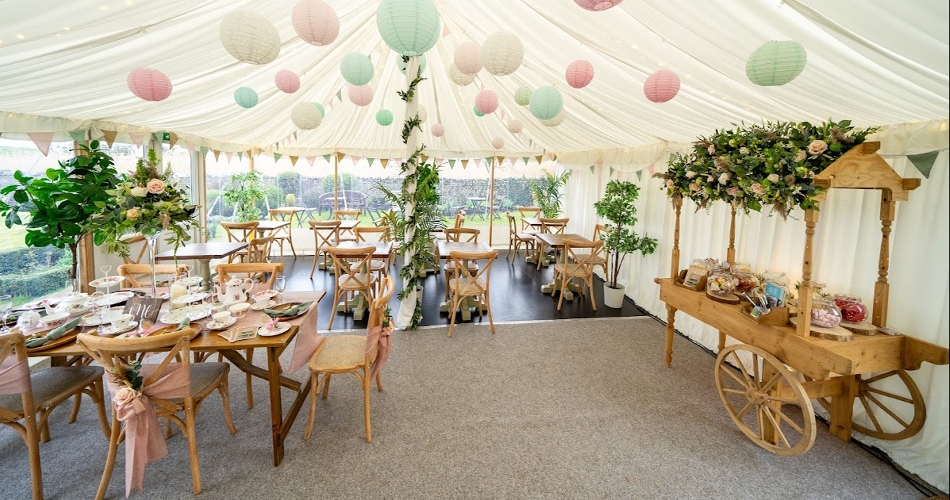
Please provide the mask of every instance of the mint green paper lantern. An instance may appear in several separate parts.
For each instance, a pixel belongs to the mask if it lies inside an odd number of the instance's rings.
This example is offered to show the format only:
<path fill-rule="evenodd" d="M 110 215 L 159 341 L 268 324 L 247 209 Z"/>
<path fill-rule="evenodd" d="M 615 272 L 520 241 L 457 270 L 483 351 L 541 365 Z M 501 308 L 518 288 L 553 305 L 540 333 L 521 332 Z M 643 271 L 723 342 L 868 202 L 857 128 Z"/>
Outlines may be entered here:
<path fill-rule="evenodd" d="M 237 104 L 244 108 L 248 109 L 253 107 L 258 103 L 259 99 L 258 94 L 253 89 L 246 87 L 239 87 L 234 94 L 234 98 Z"/>
<path fill-rule="evenodd" d="M 519 87 L 516 91 L 514 96 L 515 100 L 518 105 L 525 106 L 529 105 L 530 99 L 531 99 L 532 91 L 529 87 Z"/>
<path fill-rule="evenodd" d="M 764 44 L 755 50 L 748 59 L 746 66 L 746 73 L 751 82 L 761 86 L 775 86 L 787 84 L 797 77 L 803 70 L 807 61 L 806 51 L 800 43 L 793 41 L 777 41 L 773 40 Z"/>
<path fill-rule="evenodd" d="M 563 99 L 561 93 L 553 87 L 549 86 L 544 86 L 535 90 L 530 97 L 529 106 L 532 115 L 541 120 L 549 120 L 555 117 L 561 111 L 563 104 Z"/>
<path fill-rule="evenodd" d="M 479 110 L 477 106 L 474 106 L 473 109 L 475 115 L 479 117 L 482 117 L 486 114 Z"/>
<path fill-rule="evenodd" d="M 405 75 L 407 68 L 407 63 L 403 59 L 401 55 L 397 59 L 398 66 L 400 71 Z M 424 54 L 419 57 L 419 72 L 420 74 L 426 69 L 427 65 L 427 60 Z"/>
<path fill-rule="evenodd" d="M 393 116 L 392 112 L 386 109 L 380 109 L 376 114 L 376 120 L 379 125 L 386 126 L 390 125 L 393 121 Z"/>
<path fill-rule="evenodd" d="M 434 46 L 441 32 L 439 15 L 433 0 L 382 0 L 378 8 L 376 16 L 378 31 L 388 46 L 397 53 L 405 56 L 422 55 Z"/>
<path fill-rule="evenodd" d="M 325 117 L 325 109 L 323 105 L 317 102 L 312 102 L 313 105 L 319 110 L 322 117 Z"/>
<path fill-rule="evenodd" d="M 373 65 L 369 57 L 363 54 L 353 52 L 346 54 L 341 61 L 340 69 L 343 77 L 347 82 L 353 85 L 359 86 L 367 84 L 371 81 L 374 75 L 374 70 Z"/>

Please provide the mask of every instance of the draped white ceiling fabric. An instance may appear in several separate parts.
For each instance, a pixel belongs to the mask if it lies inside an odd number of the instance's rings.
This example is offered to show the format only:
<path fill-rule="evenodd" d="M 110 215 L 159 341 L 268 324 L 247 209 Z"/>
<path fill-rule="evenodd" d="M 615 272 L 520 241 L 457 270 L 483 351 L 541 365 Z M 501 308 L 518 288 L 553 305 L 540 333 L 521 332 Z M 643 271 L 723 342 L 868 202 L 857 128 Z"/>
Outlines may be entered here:
<path fill-rule="evenodd" d="M 627 0 L 607 11 L 588 12 L 569 0 L 435 0 L 444 31 L 431 51 L 417 96 L 429 113 L 422 139 L 434 157 L 535 156 L 548 152 L 567 162 L 605 161 L 619 164 L 634 148 L 686 143 L 732 123 L 783 120 L 853 119 L 856 125 L 890 125 L 944 118 L 948 116 L 948 5 L 940 0 L 822 2 L 818 0 L 711 1 L 698 4 L 688 1 Z M 326 0 L 340 17 L 340 34 L 330 46 L 312 46 L 296 35 L 290 20 L 296 0 L 190 1 L 122 0 L 3 0 L 0 9 L 0 132 L 10 136 L 31 132 L 55 132 L 60 140 L 71 130 L 117 131 L 120 142 L 128 132 L 174 132 L 183 141 L 221 151 L 266 150 L 280 143 L 281 153 L 302 156 L 340 152 L 367 157 L 402 157 L 406 151 L 399 138 L 404 106 L 395 92 L 406 87 L 394 53 L 379 36 L 375 20 L 379 0 Z M 526 52 L 522 66 L 509 76 L 495 76 L 481 69 L 474 83 L 460 88 L 447 77 L 457 47 L 468 40 L 481 44 L 496 30 L 518 34 Z M 280 33 L 281 47 L 277 60 L 260 66 L 237 61 L 222 47 L 218 29 L 224 16 L 242 8 L 265 16 Z M 785 86 L 760 87 L 745 76 L 745 61 L 756 48 L 770 40 L 796 40 L 804 46 L 809 61 L 801 75 Z M 560 126 L 547 127 L 513 99 L 516 88 L 552 85 L 563 93 L 566 118 Z M 350 51 L 370 56 L 375 67 L 373 102 L 364 108 L 350 103 L 338 65 Z M 126 86 L 126 75 L 140 66 L 163 71 L 175 86 L 170 97 L 157 103 L 136 98 Z M 645 78 L 661 68 L 676 71 L 683 83 L 678 95 L 667 103 L 651 103 L 642 91 Z M 290 120 L 291 109 L 299 102 L 321 102 L 328 110 L 319 128 L 299 131 Z M 596 75 L 588 86 L 577 90 L 565 83 L 565 68 L 578 58 L 591 61 Z M 494 113 L 478 118 L 473 112 L 475 96 L 482 87 L 496 91 L 501 105 Z M 276 89 L 274 75 L 284 68 L 301 75 L 301 89 L 290 95 Z M 233 91 L 244 85 L 261 95 L 258 106 L 247 110 L 234 103 Z M 386 128 L 373 118 L 382 107 L 392 110 L 397 121 Z M 505 126 L 513 118 L 524 122 L 524 131 L 512 135 Z M 446 125 L 444 138 L 432 137 L 429 127 L 438 121 Z M 494 137 L 505 139 L 501 151 L 491 146 Z"/>

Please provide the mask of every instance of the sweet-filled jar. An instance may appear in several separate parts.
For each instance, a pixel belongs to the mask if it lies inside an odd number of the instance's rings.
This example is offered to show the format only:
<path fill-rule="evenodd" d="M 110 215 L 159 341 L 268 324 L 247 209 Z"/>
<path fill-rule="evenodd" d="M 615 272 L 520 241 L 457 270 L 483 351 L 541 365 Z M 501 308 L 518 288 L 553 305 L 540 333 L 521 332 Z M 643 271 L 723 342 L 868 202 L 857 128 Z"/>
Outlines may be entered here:
<path fill-rule="evenodd" d="M 728 270 L 722 269 L 718 269 L 708 276 L 706 281 L 707 292 L 719 296 L 726 296 L 732 294 L 736 289 L 738 281 Z"/>
<path fill-rule="evenodd" d="M 857 323 L 862 321 L 867 318 L 868 311 L 866 307 L 861 301 L 859 297 L 843 294 L 837 294 L 834 300 L 841 312 L 842 320 L 853 323 Z"/>
<path fill-rule="evenodd" d="M 834 300 L 821 297 L 817 297 L 812 300 L 811 321 L 811 325 L 826 328 L 836 328 L 840 323 L 842 318 L 842 314 L 840 310 L 835 304 Z"/>

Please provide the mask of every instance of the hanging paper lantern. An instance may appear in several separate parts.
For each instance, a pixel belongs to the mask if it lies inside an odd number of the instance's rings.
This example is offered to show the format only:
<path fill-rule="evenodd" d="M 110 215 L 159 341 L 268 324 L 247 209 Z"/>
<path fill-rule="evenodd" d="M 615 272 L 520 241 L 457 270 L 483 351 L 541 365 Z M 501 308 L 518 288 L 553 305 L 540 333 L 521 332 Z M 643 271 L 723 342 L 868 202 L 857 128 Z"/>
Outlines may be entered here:
<path fill-rule="evenodd" d="M 620 4 L 623 0 L 574 0 L 576 4 L 589 11 L 600 11 L 605 10 Z"/>
<path fill-rule="evenodd" d="M 303 130 L 308 130 L 313 129 L 319 126 L 322 120 L 322 115 L 318 109 L 310 103 L 305 102 L 295 105 L 291 112 L 291 121 L 299 128 Z"/>
<path fill-rule="evenodd" d="M 476 42 L 468 41 L 461 44 L 456 50 L 454 58 L 454 63 L 458 70 L 467 75 L 475 75 L 483 66 L 481 54 L 481 47 Z"/>
<path fill-rule="evenodd" d="M 390 48 L 399 54 L 407 56 L 422 55 L 434 46 L 441 32 L 439 14 L 432 0 L 382 0 L 378 8 L 376 17 L 378 30 L 383 39 Z"/>
<path fill-rule="evenodd" d="M 529 87 L 521 87 L 516 90 L 515 95 L 515 99 L 516 103 L 520 105 L 525 106 L 529 105 L 531 96 L 533 92 Z"/>
<path fill-rule="evenodd" d="M 498 97 L 494 91 L 485 89 L 479 92 L 476 97 L 475 104 L 476 108 L 486 115 L 493 112 L 498 108 Z"/>
<path fill-rule="evenodd" d="M 149 101 L 162 101 L 170 96 L 172 89 L 172 84 L 169 78 L 162 72 L 158 70 L 143 68 L 136 68 L 127 75 L 127 85 L 134 95 L 142 99 Z"/>
<path fill-rule="evenodd" d="M 510 133 L 517 134 L 523 130 L 523 124 L 520 120 L 514 119 L 509 122 L 507 126 Z"/>
<path fill-rule="evenodd" d="M 259 98 L 257 93 L 253 89 L 246 87 L 239 87 L 234 94 L 234 98 L 237 104 L 244 108 L 253 108 L 258 102 Z"/>
<path fill-rule="evenodd" d="M 421 105 L 419 105 L 417 111 L 417 116 L 419 117 L 420 123 L 424 123 L 426 121 L 427 117 L 427 111 L 425 107 Z"/>
<path fill-rule="evenodd" d="M 363 54 L 353 52 L 346 54 L 342 59 L 340 67 L 343 78 L 349 83 L 358 86 L 368 84 L 372 79 L 374 75 L 374 67 L 369 57 Z"/>
<path fill-rule="evenodd" d="M 562 107 L 561 111 L 554 117 L 548 120 L 541 120 L 541 123 L 547 126 L 551 127 L 560 125 L 564 121 L 566 117 L 566 113 L 563 107 Z"/>
<path fill-rule="evenodd" d="M 474 80 L 474 75 L 468 75 L 460 71 L 457 66 L 453 63 L 449 69 L 449 76 L 452 81 L 456 84 L 460 86 L 465 86 L 472 83 Z"/>
<path fill-rule="evenodd" d="M 313 45 L 320 46 L 328 45 L 336 39 L 339 33 L 339 18 L 331 6 L 321 0 L 301 0 L 293 7 L 291 20 L 295 31 L 303 40 Z"/>
<path fill-rule="evenodd" d="M 376 114 L 376 120 L 379 125 L 386 126 L 390 125 L 393 121 L 393 113 L 386 109 L 380 109 Z"/>
<path fill-rule="evenodd" d="M 427 65 L 427 59 L 425 54 L 419 57 L 419 75 L 426 69 Z M 405 74 L 407 69 L 407 64 L 400 55 L 397 59 L 397 63 L 401 73 Z"/>
<path fill-rule="evenodd" d="M 529 108 L 532 114 L 540 120 L 549 120 L 555 117 L 560 111 L 563 105 L 563 99 L 561 93 L 553 87 L 549 86 L 544 86 L 535 90 L 530 97 Z"/>
<path fill-rule="evenodd" d="M 310 103 L 312 104 L 320 111 L 321 117 L 325 117 L 325 110 L 324 106 L 321 103 L 315 102 Z"/>
<path fill-rule="evenodd" d="M 650 101 L 657 103 L 668 102 L 678 93 L 681 83 L 677 74 L 670 70 L 659 70 L 650 75 L 644 83 L 643 92 Z"/>
<path fill-rule="evenodd" d="M 793 41 L 778 41 L 772 40 L 762 45 L 753 52 L 746 64 L 746 74 L 753 83 L 763 86 L 772 86 L 783 85 L 795 79 L 803 70 L 807 61 L 806 51 L 800 43 Z"/>
<path fill-rule="evenodd" d="M 592 80 L 594 76 L 594 70 L 592 65 L 589 61 L 583 60 L 576 60 L 569 64 L 565 73 L 565 77 L 568 84 L 575 88 L 582 88 L 588 85 Z"/>
<path fill-rule="evenodd" d="M 239 10 L 226 15 L 222 20 L 219 30 L 219 37 L 226 51 L 240 61 L 252 64 L 266 64 L 275 60 L 279 53 L 281 43 L 278 31 L 266 18 L 252 11 L 246 10 Z"/>
<path fill-rule="evenodd" d="M 520 38 L 511 32 L 498 31 L 488 37 L 481 48 L 482 60 L 485 69 L 490 73 L 497 76 L 504 76 L 512 73 L 519 68 L 522 63 L 524 55 L 524 49 Z"/>
<path fill-rule="evenodd" d="M 289 70 L 280 70 L 275 76 L 275 83 L 278 89 L 286 93 L 293 93 L 300 89 L 300 81 L 298 76 L 293 72 Z"/>
<path fill-rule="evenodd" d="M 444 135 L 445 129 L 444 125 L 440 123 L 435 123 L 437 124 L 433 124 L 431 128 L 431 132 L 434 137 L 441 137 Z"/>
<path fill-rule="evenodd" d="M 504 147 L 504 139 L 500 137 L 494 137 L 491 142 L 492 146 L 496 149 L 500 149 Z"/>
<path fill-rule="evenodd" d="M 365 106 L 372 102 L 373 96 L 373 89 L 368 85 L 357 86 L 350 84 L 347 87 L 347 94 L 350 101 L 358 106 Z"/>
<path fill-rule="evenodd" d="M 475 115 L 479 117 L 483 117 L 485 114 L 485 113 L 478 109 L 477 106 L 474 106 L 473 109 Z"/>

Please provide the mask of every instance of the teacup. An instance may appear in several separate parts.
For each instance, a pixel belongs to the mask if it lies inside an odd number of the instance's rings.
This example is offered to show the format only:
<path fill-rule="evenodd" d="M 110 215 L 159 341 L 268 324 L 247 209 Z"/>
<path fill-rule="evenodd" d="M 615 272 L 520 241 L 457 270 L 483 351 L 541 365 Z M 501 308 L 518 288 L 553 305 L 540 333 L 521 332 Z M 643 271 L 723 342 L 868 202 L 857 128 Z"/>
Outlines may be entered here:
<path fill-rule="evenodd" d="M 246 314 L 250 307 L 250 304 L 246 303 L 238 303 L 230 306 L 228 309 L 232 316 L 239 318 L 243 317 Z"/>
<path fill-rule="evenodd" d="M 134 316 L 126 313 L 117 315 L 112 318 L 111 323 L 114 332 L 120 332 L 126 330 L 130 326 Z"/>
<path fill-rule="evenodd" d="M 230 321 L 231 317 L 231 311 L 225 310 L 213 314 L 212 317 L 214 321 L 218 324 L 224 324 Z"/>
<path fill-rule="evenodd" d="M 264 307 L 265 305 L 269 303 L 270 299 L 270 294 L 259 294 L 254 296 L 255 305 L 260 308 Z"/>
<path fill-rule="evenodd" d="M 47 327 L 54 328 L 66 323 L 69 318 L 69 313 L 54 313 L 46 315 L 43 319 L 43 322 Z"/>

